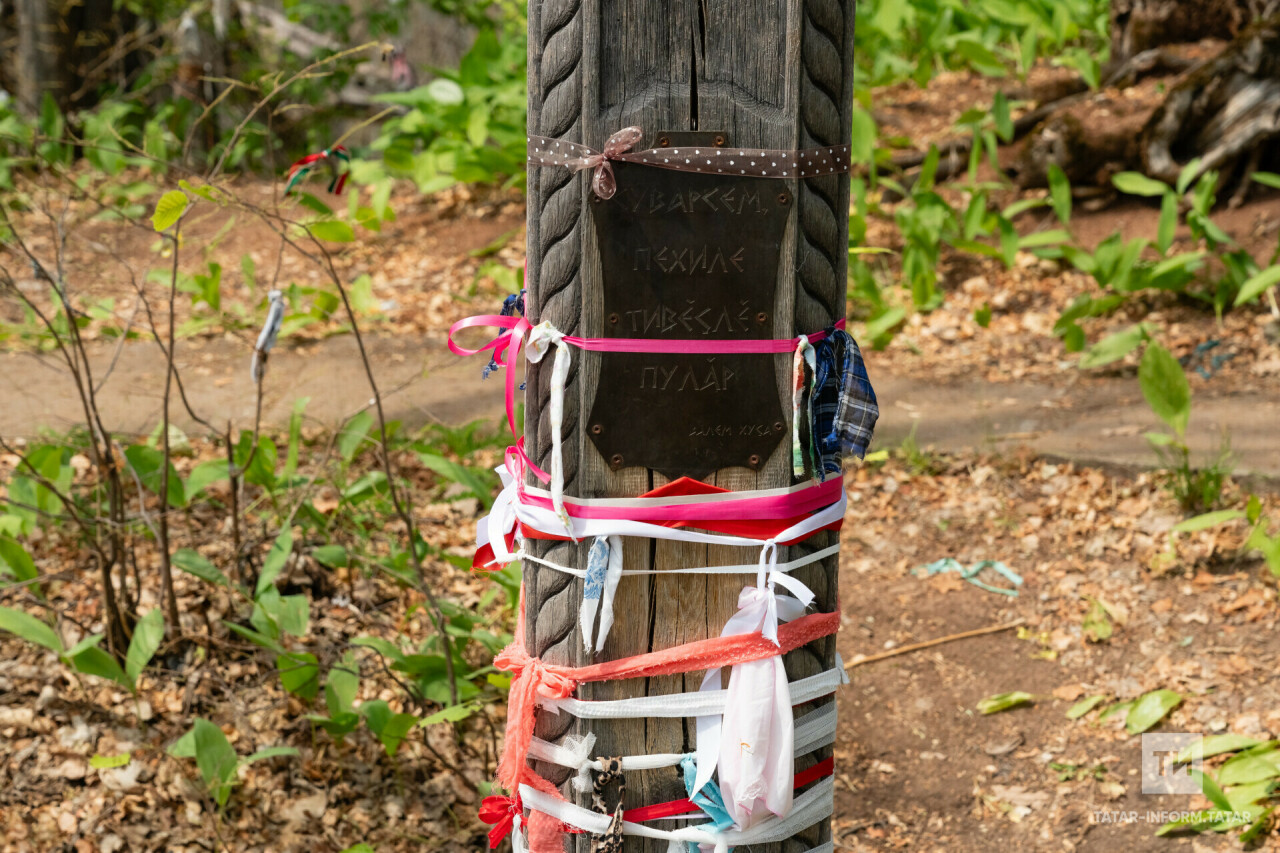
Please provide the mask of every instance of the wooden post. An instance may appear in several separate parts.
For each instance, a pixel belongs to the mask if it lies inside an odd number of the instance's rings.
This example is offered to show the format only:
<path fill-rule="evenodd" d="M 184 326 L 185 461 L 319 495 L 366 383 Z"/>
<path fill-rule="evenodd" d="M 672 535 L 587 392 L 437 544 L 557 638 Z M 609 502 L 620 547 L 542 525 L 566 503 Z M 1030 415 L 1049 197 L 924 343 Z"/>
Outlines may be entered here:
<path fill-rule="evenodd" d="M 729 146 L 792 149 L 848 144 L 851 124 L 854 0 L 535 0 L 529 7 L 529 132 L 599 148 L 613 132 L 634 124 L 646 132 L 639 148 L 656 147 L 660 131 L 724 131 Z M 590 180 L 563 168 L 530 168 L 528 183 L 528 299 L 530 322 L 548 321 L 567 335 L 602 336 L 605 332 L 600 248 L 592 222 Z M 775 339 L 819 330 L 844 316 L 849 192 L 847 175 L 797 180 L 758 180 L 762 193 L 794 195 L 785 219 L 773 315 Z M 744 576 L 689 575 L 624 577 L 616 594 L 616 622 L 600 660 L 615 659 L 718 635 L 735 610 Z M 582 497 L 635 497 L 668 481 L 662 474 L 642 467 L 612 468 L 585 433 L 600 374 L 600 355 L 574 350 L 563 424 L 566 494 Z M 546 661 L 576 666 L 589 663 L 577 625 L 581 580 L 525 563 L 526 647 Z M 761 373 L 752 380 L 775 384 L 787 430 L 769 457 L 757 466 L 720 469 L 703 480 L 733 490 L 791 486 L 789 355 L 754 357 Z M 695 744 L 694 720 L 591 721 L 599 756 L 689 752 Z M 626 568 L 672 568 L 756 562 L 759 550 L 626 538 Z M 550 359 L 529 367 L 526 403 L 526 442 L 531 460 L 550 470 Z M 580 699 L 610 699 L 698 690 L 703 672 L 581 686 Z M 675 772 L 668 770 L 627 775 L 627 808 L 685 796 Z M 826 612 L 836 609 L 837 559 L 829 558 L 795 573 L 816 593 L 815 609 Z M 785 666 L 792 681 L 833 666 L 834 636 L 788 654 Z M 533 554 L 568 566 L 585 567 L 588 543 L 528 542 Z M 753 846 L 752 850 L 794 853 L 831 838 L 825 823 L 780 844 Z M 556 742 L 582 725 L 568 715 L 541 715 L 538 736 Z M 780 562 L 835 544 L 835 534 L 823 533 L 779 554 Z M 627 852 L 667 853 L 667 844 L 628 837 Z M 568 778 L 564 769 L 537 763 L 536 771 L 559 784 Z M 798 771 L 830 755 L 829 749 L 797 761 Z M 573 836 L 569 848 L 586 853 L 588 836 Z M 564 795 L 590 806 L 564 784 Z"/>

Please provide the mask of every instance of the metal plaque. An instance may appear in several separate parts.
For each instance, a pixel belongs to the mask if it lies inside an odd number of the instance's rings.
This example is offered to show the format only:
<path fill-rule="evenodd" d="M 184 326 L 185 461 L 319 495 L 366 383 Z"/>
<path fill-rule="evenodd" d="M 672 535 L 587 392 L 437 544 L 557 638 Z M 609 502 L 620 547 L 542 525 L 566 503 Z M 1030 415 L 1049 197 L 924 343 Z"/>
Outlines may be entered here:
<path fill-rule="evenodd" d="M 731 340 L 775 338 L 774 310 L 779 262 L 786 219 L 793 201 L 789 182 L 684 172 L 615 161 L 617 192 L 610 200 L 593 199 L 592 212 L 602 263 L 605 338 Z M 733 465 L 759 469 L 788 431 L 779 398 L 774 354 L 652 354 L 600 352 L 601 372 L 588 423 L 589 438 L 613 469 L 640 465 L 670 476 L 700 476 Z M 656 143 L 676 157 L 695 157 L 703 146 L 723 145 L 724 137 L 713 133 L 673 133 L 660 135 Z"/>

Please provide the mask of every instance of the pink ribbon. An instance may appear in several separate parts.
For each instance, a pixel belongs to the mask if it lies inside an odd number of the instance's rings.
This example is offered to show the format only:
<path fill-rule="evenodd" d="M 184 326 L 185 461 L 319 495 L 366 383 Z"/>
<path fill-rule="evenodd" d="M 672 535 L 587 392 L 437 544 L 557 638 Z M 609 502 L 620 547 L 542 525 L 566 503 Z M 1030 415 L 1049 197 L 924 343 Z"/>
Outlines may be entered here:
<path fill-rule="evenodd" d="M 569 515 L 576 518 L 649 522 L 687 522 L 738 519 L 785 519 L 799 517 L 830 506 L 839 500 L 843 485 L 841 480 L 833 478 L 797 491 L 751 498 L 689 503 L 672 503 L 666 498 L 634 499 L 625 506 L 606 506 L 566 499 L 565 504 Z M 552 500 L 528 493 L 520 480 L 515 480 L 522 504 L 548 509 L 552 509 Z M 638 505 L 642 500 L 648 505 Z"/>

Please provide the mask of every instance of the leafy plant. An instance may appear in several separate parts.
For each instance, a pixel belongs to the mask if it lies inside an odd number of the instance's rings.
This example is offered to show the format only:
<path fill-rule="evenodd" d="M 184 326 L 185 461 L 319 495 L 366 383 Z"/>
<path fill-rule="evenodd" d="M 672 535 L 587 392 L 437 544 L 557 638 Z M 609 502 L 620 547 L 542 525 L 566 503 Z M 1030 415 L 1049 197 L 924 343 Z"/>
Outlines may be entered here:
<path fill-rule="evenodd" d="M 239 756 L 220 727 L 202 718 L 197 718 L 191 730 L 172 744 L 167 751 L 170 756 L 177 758 L 194 758 L 208 791 L 220 810 L 224 808 L 236 783 L 236 778 L 240 768 L 259 761 L 282 757 L 298 756 L 298 752 L 294 747 L 280 746 L 266 748 L 243 758 Z"/>

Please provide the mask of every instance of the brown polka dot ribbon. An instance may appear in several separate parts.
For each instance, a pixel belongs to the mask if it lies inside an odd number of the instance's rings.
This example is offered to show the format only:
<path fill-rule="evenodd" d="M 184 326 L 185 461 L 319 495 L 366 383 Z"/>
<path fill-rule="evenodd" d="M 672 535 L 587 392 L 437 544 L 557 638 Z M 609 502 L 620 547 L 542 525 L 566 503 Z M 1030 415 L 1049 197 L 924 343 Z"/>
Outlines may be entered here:
<path fill-rule="evenodd" d="M 538 136 L 528 136 L 528 162 L 533 165 L 566 167 L 576 171 L 593 168 L 592 187 L 596 195 L 603 199 L 610 199 L 617 190 L 611 161 L 635 163 L 679 171 L 770 178 L 805 178 L 849 172 L 850 166 L 849 146 L 838 146 L 798 150 L 778 150 L 730 147 L 688 147 L 651 149 L 634 152 L 630 150 L 642 137 L 641 128 L 633 126 L 621 130 L 611 136 L 601 152 L 575 143 Z"/>

